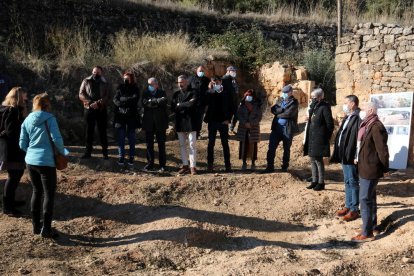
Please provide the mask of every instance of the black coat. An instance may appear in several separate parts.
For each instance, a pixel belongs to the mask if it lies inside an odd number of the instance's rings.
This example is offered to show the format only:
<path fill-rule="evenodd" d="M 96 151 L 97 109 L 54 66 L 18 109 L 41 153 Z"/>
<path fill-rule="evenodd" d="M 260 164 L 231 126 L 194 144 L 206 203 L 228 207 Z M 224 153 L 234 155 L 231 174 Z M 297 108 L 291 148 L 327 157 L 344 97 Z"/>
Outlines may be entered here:
<path fill-rule="evenodd" d="M 147 88 L 143 93 L 141 100 L 141 104 L 144 109 L 142 128 L 146 131 L 162 131 L 168 129 L 168 119 L 167 102 L 168 102 L 165 91 L 158 89 L 153 95 Z"/>
<path fill-rule="evenodd" d="M 118 88 L 114 97 L 113 102 L 116 108 L 115 109 L 114 123 L 116 127 L 118 124 L 123 125 L 127 124 L 129 126 L 136 128 L 141 126 L 141 121 L 139 116 L 140 116 L 138 108 L 139 94 L 139 88 L 135 85 L 131 85 L 121 84 Z"/>
<path fill-rule="evenodd" d="M 206 104 L 207 98 L 207 94 L 208 86 L 210 82 L 210 79 L 205 76 L 201 77 L 201 78 L 196 75 L 195 75 L 191 78 L 190 83 L 190 85 L 196 94 L 197 98 L 196 105 L 197 108 L 201 108 L 197 110 L 201 112 L 202 112 L 207 103 Z"/>
<path fill-rule="evenodd" d="M 357 109 L 350 119 L 345 129 L 343 129 L 344 124 L 348 117 L 347 115 L 343 120 L 340 127 L 335 139 L 334 150 L 331 160 L 331 162 L 336 163 L 340 163 L 348 165 L 354 164 L 354 159 L 356 158 L 357 144 L 357 139 L 359 127 L 361 123 L 361 120 L 359 116 L 359 109 Z M 341 141 L 338 139 L 341 138 Z"/>
<path fill-rule="evenodd" d="M 231 116 L 233 116 L 237 111 L 240 101 L 239 91 L 239 87 L 236 81 L 236 79 L 234 79 L 229 75 L 224 75 L 222 78 L 222 84 L 224 88 L 224 90 L 229 92 L 230 98 L 230 100 L 232 104 L 232 112 Z"/>
<path fill-rule="evenodd" d="M 21 108 L 12 107 L 8 106 L 1 106 L 0 109 L 0 159 L 1 162 L 15 162 L 24 163 L 25 156 L 25 152 L 20 149 L 19 144 L 19 139 L 20 135 L 21 125 L 24 119 Z"/>
<path fill-rule="evenodd" d="M 213 89 L 209 89 L 207 95 L 207 110 L 204 119 L 205 123 L 215 122 L 219 122 L 230 121 L 233 114 L 233 105 L 231 101 L 231 92 L 226 90 L 223 87 L 223 91 L 220 93 L 215 92 Z"/>
<path fill-rule="evenodd" d="M 179 90 L 174 93 L 172 98 L 171 107 L 172 112 L 175 113 L 175 126 L 176 132 L 187 132 L 198 131 L 202 128 L 198 128 L 199 124 L 197 119 L 195 116 L 196 109 L 197 99 L 196 91 L 189 86 L 187 90 L 183 91 Z"/>
<path fill-rule="evenodd" d="M 306 130 L 306 135 L 304 149 L 304 155 L 308 155 L 311 157 L 330 157 L 330 139 L 332 135 L 334 128 L 334 124 L 331 111 L 331 107 L 326 101 L 321 101 L 317 102 L 315 106 L 310 108 L 309 113 L 309 118 Z"/>
<path fill-rule="evenodd" d="M 286 129 L 287 133 L 285 134 L 292 138 L 293 136 L 298 130 L 297 119 L 298 121 L 298 112 L 299 104 L 297 100 L 297 99 L 292 96 L 291 96 L 288 101 L 286 106 L 283 108 L 281 107 L 281 103 L 275 104 L 271 109 L 272 114 L 275 115 L 272 122 L 272 126 L 271 129 L 276 131 L 278 119 L 285 119 L 287 120 Z"/>

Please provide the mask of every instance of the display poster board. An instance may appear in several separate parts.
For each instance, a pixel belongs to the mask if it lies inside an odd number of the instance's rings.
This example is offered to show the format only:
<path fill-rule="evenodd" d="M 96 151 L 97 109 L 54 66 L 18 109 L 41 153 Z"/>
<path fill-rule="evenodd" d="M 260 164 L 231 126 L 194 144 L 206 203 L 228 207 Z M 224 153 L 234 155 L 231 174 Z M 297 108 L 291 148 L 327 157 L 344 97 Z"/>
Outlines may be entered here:
<path fill-rule="evenodd" d="M 391 169 L 403 169 L 407 168 L 410 134 L 412 115 L 413 92 L 402 92 L 400 93 L 374 94 L 370 97 L 371 102 L 377 103 L 378 107 L 378 114 L 379 118 L 386 128 L 388 135 L 388 145 L 390 157 L 389 164 Z"/>

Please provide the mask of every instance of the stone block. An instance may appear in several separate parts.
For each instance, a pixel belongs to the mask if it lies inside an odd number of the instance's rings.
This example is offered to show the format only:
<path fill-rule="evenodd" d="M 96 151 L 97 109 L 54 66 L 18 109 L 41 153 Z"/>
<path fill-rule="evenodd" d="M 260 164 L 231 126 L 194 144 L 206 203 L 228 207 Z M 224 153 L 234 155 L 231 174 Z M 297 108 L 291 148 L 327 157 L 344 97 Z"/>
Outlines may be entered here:
<path fill-rule="evenodd" d="M 336 87 L 341 89 L 342 88 L 351 87 L 354 79 L 354 75 L 351 71 L 345 70 L 343 71 L 337 71 L 335 75 L 336 77 Z"/>
<path fill-rule="evenodd" d="M 384 92 L 390 92 L 391 90 L 391 88 L 389 87 L 381 87 L 381 91 Z"/>
<path fill-rule="evenodd" d="M 350 46 L 348 45 L 339 45 L 336 49 L 336 54 L 347 53 L 349 52 L 350 48 Z"/>
<path fill-rule="evenodd" d="M 389 83 L 389 86 L 392 87 L 396 88 L 404 86 L 403 85 L 403 83 L 394 81 L 393 81 Z"/>
<path fill-rule="evenodd" d="M 374 80 L 378 80 L 382 78 L 382 72 L 375 72 L 374 75 L 373 79 L 374 77 Z"/>
<path fill-rule="evenodd" d="M 297 88 L 298 88 L 302 91 L 307 95 L 311 95 L 310 94 L 313 90 L 315 87 L 315 81 L 303 80 L 302 80 L 297 83 Z"/>
<path fill-rule="evenodd" d="M 395 41 L 395 36 L 393 35 L 385 35 L 384 38 L 384 43 L 387 44 L 393 44 Z"/>
<path fill-rule="evenodd" d="M 381 43 L 377 40 L 370 40 L 366 42 L 365 45 L 366 48 L 371 48 L 378 47 L 380 44 Z"/>
<path fill-rule="evenodd" d="M 384 53 L 379 51 L 375 51 L 377 52 L 372 52 L 368 54 L 368 57 L 369 63 L 375 63 L 379 61 L 384 58 Z"/>
<path fill-rule="evenodd" d="M 307 71 L 304 67 L 300 67 L 295 71 L 296 75 L 296 79 L 299 80 L 306 80 L 308 79 L 308 75 Z"/>
<path fill-rule="evenodd" d="M 414 79 L 414 71 L 410 72 L 409 71 L 406 75 L 407 78 L 410 79 Z"/>
<path fill-rule="evenodd" d="M 397 51 L 395 50 L 387 50 L 386 52 L 385 50 L 385 54 L 384 57 L 385 61 L 391 62 L 395 62 L 396 57 L 397 53 Z"/>
<path fill-rule="evenodd" d="M 404 28 L 403 33 L 404 37 L 405 36 L 409 35 L 413 33 L 413 27 L 412 26 Z"/>
<path fill-rule="evenodd" d="M 342 53 L 344 54 L 340 54 L 336 55 L 335 60 L 335 62 L 340 63 L 349 62 L 351 60 L 353 53 Z"/>
<path fill-rule="evenodd" d="M 390 66 L 390 71 L 393 72 L 403 72 L 404 73 L 402 68 L 398 66 L 392 66 L 391 68 Z"/>
<path fill-rule="evenodd" d="M 405 28 L 400 27 L 396 27 L 392 29 L 390 33 L 391 34 L 395 35 L 402 34 L 404 29 Z"/>
<path fill-rule="evenodd" d="M 374 29 L 358 29 L 356 32 L 356 34 L 361 35 L 372 35 L 374 33 L 373 30 Z"/>

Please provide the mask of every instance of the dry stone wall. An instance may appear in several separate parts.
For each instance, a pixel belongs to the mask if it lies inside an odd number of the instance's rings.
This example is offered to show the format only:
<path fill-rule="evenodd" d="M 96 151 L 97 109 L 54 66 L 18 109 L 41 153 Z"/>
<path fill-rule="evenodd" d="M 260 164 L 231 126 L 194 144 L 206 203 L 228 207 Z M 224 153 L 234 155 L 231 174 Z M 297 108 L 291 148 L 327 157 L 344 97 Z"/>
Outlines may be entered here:
<path fill-rule="evenodd" d="M 414 32 L 413 27 L 403 27 L 392 24 L 379 24 L 368 23 L 356 25 L 353 29 L 352 33 L 342 38 L 341 44 L 336 48 L 336 82 L 337 92 L 336 96 L 338 104 L 336 114 L 340 114 L 342 100 L 346 95 L 353 94 L 358 96 L 361 101 L 368 101 L 371 94 L 403 92 L 414 91 Z M 409 163 L 412 167 L 414 163 L 414 130 L 412 126 L 409 150 Z"/>

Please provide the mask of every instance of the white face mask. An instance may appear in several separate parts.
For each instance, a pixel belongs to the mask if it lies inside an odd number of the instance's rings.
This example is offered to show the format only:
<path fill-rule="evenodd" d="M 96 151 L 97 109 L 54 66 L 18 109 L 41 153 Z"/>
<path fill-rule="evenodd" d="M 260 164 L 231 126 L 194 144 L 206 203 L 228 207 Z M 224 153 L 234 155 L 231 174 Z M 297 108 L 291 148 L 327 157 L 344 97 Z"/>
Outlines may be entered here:
<path fill-rule="evenodd" d="M 367 116 L 366 111 L 360 111 L 359 115 L 362 121 L 363 120 L 367 117 L 365 116 Z"/>
<path fill-rule="evenodd" d="M 248 96 L 247 95 L 245 99 L 247 102 L 251 102 L 253 99 L 253 97 L 249 95 Z"/>
<path fill-rule="evenodd" d="M 237 73 L 235 71 L 231 71 L 229 74 L 232 78 L 236 78 Z"/>
<path fill-rule="evenodd" d="M 346 115 L 347 114 L 349 113 L 349 109 L 347 104 L 343 104 L 343 111 Z"/>

